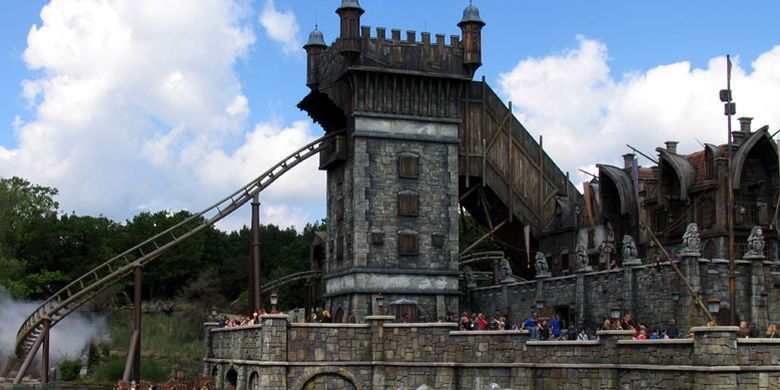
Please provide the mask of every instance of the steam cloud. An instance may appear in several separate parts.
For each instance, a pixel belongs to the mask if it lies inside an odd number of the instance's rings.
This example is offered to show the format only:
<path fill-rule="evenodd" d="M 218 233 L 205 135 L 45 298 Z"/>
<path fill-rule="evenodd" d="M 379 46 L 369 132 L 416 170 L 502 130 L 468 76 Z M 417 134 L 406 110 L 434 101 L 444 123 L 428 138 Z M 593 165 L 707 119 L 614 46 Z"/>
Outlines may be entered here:
<path fill-rule="evenodd" d="M 50 336 L 51 336 L 50 351 L 51 366 L 55 367 L 58 362 L 63 359 L 78 359 L 85 348 L 94 340 L 98 340 L 106 333 L 107 325 L 104 317 L 82 312 L 75 312 L 64 319 L 51 329 Z M 0 354 L 0 367 L 5 363 L 5 359 L 14 352 L 15 342 L 19 327 L 29 314 L 33 312 L 40 303 L 32 302 L 14 301 L 3 286 L 0 286 Z M 40 349 L 36 359 L 40 359 Z"/>

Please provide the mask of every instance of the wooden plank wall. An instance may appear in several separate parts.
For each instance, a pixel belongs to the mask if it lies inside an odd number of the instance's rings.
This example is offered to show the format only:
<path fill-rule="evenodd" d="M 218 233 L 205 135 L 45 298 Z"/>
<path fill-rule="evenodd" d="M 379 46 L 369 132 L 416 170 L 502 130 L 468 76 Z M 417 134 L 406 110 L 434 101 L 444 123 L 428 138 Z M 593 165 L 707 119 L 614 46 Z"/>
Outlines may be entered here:
<path fill-rule="evenodd" d="M 529 133 L 511 113 L 511 102 L 508 108 L 484 81 L 470 83 L 464 101 L 464 116 L 461 128 L 461 143 L 460 148 L 462 175 L 466 175 L 471 182 L 475 178 L 482 178 L 484 184 L 497 194 L 514 216 L 521 219 L 522 224 L 531 224 L 538 231 L 554 215 L 556 194 L 560 191 L 566 193 L 570 202 L 581 202 L 581 195 L 569 181 L 567 177 L 544 151 L 542 146 Z"/>

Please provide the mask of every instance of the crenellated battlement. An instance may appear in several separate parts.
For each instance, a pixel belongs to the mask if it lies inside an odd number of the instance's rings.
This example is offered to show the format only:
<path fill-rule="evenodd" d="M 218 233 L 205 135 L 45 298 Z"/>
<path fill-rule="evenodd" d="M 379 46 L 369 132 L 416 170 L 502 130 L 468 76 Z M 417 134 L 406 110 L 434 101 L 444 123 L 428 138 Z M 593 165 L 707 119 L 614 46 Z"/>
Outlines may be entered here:
<path fill-rule="evenodd" d="M 481 63 L 481 29 L 485 24 L 479 17 L 479 11 L 471 4 L 464 11 L 463 18 L 458 24 L 461 30 L 461 36 L 450 34 L 448 43 L 446 34 L 417 33 L 413 30 L 407 30 L 403 36 L 400 29 L 391 29 L 389 38 L 386 27 L 378 27 L 372 32 L 371 26 L 360 26 L 360 17 L 365 12 L 355 0 L 345 0 L 337 10 L 341 23 L 340 34 L 330 46 L 324 43 L 322 33 L 315 29 L 310 36 L 309 42 L 305 46 L 309 59 L 308 64 L 307 85 L 313 89 L 334 84 L 348 71 L 371 68 L 376 71 L 391 71 L 414 72 L 418 75 L 422 75 L 470 80 Z"/>
<path fill-rule="evenodd" d="M 391 29 L 391 35 L 388 40 L 386 27 L 375 27 L 375 35 L 371 35 L 372 30 L 370 26 L 361 26 L 361 39 L 365 42 L 369 41 L 376 45 L 381 46 L 386 44 L 395 45 L 403 44 L 410 45 L 421 45 L 425 47 L 433 45 L 440 48 L 444 47 L 456 49 L 462 49 L 459 35 L 450 35 L 448 44 L 445 34 L 435 34 L 435 42 L 431 41 L 431 32 L 421 32 L 419 41 L 417 38 L 417 32 L 414 30 L 407 30 L 404 40 L 401 39 L 401 29 Z"/>

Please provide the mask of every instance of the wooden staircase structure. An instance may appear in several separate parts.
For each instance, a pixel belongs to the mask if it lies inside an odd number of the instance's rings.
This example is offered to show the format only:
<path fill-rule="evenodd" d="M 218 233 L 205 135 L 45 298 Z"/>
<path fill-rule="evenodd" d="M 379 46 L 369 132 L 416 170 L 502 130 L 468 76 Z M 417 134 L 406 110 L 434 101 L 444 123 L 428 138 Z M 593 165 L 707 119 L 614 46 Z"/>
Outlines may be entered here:
<path fill-rule="evenodd" d="M 483 78 L 482 81 L 471 81 L 466 85 L 462 100 L 460 132 L 459 163 L 460 205 L 484 227 L 488 235 L 501 245 L 516 265 L 524 262 L 525 252 L 523 241 L 525 227 L 529 226 L 532 249 L 538 247 L 537 242 L 545 234 L 544 227 L 555 216 L 557 200 L 572 204 L 582 203 L 582 196 L 569 179 L 568 173 L 563 173 L 543 149 L 543 140 L 536 141 L 512 113 L 512 105 L 506 106 Z M 464 248 L 460 255 L 465 255 L 469 248 Z"/>

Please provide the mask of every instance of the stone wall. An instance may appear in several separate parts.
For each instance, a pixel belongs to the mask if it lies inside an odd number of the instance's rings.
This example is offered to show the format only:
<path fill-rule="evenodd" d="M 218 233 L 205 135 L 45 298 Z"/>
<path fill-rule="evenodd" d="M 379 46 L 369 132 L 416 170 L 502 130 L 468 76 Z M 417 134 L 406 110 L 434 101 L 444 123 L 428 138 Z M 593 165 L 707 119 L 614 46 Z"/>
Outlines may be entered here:
<path fill-rule="evenodd" d="M 326 306 L 334 313 L 341 309 L 346 313 L 354 312 L 359 319 L 374 314 L 374 295 L 382 291 L 388 302 L 398 299 L 409 299 L 417 302 L 420 319 L 432 321 L 458 310 L 458 198 L 458 152 L 457 121 L 439 122 L 357 115 L 354 121 L 354 129 L 349 136 L 350 152 L 345 160 L 328 168 L 328 240 L 324 275 Z M 403 161 L 405 166 L 411 166 L 413 173 L 400 170 Z M 406 248 L 413 240 L 414 248 Z"/>
<path fill-rule="evenodd" d="M 617 304 L 623 313 L 630 312 L 634 318 L 650 327 L 663 329 L 670 319 L 676 319 L 681 329 L 706 324 L 705 315 L 696 306 L 682 280 L 667 262 L 659 266 L 647 264 L 605 271 L 586 273 L 478 288 L 467 292 L 473 305 L 472 310 L 490 315 L 494 313 L 508 313 L 512 324 L 525 319 L 532 311 L 536 311 L 539 298 L 543 298 L 542 315 L 550 315 L 555 311 L 570 310 L 573 314 L 572 328 L 581 324 L 593 329 L 610 316 L 610 309 Z M 762 332 L 771 324 L 780 322 L 780 264 L 755 259 L 736 261 L 736 314 L 739 321 L 755 321 Z M 706 259 L 691 257 L 682 257 L 677 264 L 703 302 L 716 296 L 721 302 L 720 323 L 726 323 L 728 315 L 728 261 L 720 259 Z"/>
<path fill-rule="evenodd" d="M 737 327 L 693 327 L 694 338 L 666 340 L 632 340 L 633 331 L 607 331 L 599 333 L 599 341 L 533 341 L 522 331 L 458 331 L 456 324 L 442 323 L 395 324 L 390 316 L 368 316 L 365 324 L 290 324 L 282 315 L 264 317 L 261 325 L 255 326 L 207 330 L 205 372 L 214 375 L 219 388 L 228 388 L 228 373 L 237 374 L 237 389 L 469 389 L 619 389 L 634 388 L 661 389 L 780 389 L 780 341 L 773 339 L 736 339 Z"/>

